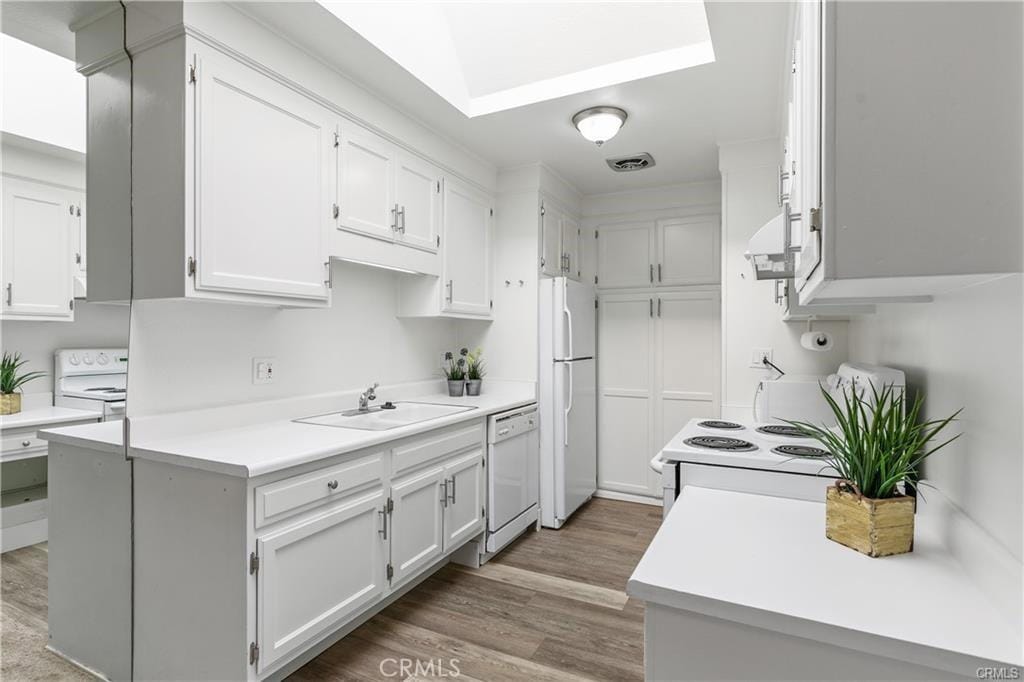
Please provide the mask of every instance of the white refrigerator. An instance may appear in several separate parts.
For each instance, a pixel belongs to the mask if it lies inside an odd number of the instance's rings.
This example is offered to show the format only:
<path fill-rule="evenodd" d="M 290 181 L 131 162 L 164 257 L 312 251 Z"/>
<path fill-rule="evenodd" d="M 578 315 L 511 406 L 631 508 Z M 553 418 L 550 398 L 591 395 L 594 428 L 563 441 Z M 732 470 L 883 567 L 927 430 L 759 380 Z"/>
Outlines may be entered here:
<path fill-rule="evenodd" d="M 540 280 L 539 361 L 539 395 L 541 454 L 541 519 L 543 527 L 560 528 L 573 512 L 596 492 L 597 471 L 596 432 L 596 296 L 593 287 L 562 277 Z"/>

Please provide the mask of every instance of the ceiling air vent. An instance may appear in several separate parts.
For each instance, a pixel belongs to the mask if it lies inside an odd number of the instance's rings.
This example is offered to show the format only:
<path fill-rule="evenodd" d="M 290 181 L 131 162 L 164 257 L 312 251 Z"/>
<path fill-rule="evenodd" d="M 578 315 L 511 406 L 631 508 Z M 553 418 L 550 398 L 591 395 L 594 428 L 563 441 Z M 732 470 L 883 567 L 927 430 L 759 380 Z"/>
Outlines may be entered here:
<path fill-rule="evenodd" d="M 617 172 L 627 172 L 641 170 L 655 166 L 655 159 L 648 153 L 641 153 L 622 157 L 606 159 L 606 162 L 611 169 Z"/>

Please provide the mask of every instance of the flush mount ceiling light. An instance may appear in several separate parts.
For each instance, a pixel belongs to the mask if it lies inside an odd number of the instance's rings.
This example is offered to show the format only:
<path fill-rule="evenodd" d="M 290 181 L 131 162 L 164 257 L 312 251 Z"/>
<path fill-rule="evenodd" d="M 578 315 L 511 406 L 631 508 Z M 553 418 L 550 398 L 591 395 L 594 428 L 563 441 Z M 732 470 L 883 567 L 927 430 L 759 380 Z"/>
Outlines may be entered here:
<path fill-rule="evenodd" d="M 616 135 L 627 118 L 627 113 L 618 107 L 600 106 L 586 109 L 579 112 L 572 117 L 572 123 L 585 139 L 595 143 L 599 146 Z"/>

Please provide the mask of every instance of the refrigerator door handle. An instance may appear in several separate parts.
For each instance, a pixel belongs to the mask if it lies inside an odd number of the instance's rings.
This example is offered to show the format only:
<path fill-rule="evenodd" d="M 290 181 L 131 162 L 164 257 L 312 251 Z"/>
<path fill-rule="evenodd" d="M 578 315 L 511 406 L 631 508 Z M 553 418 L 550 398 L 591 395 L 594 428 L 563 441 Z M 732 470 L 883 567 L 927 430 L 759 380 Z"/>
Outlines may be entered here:
<path fill-rule="evenodd" d="M 573 366 L 572 362 L 567 362 L 563 364 L 568 368 L 568 399 L 566 407 L 564 411 L 563 438 L 563 444 L 567 446 L 569 443 L 569 414 L 573 406 Z"/>
<path fill-rule="evenodd" d="M 567 285 L 563 297 L 563 311 L 566 319 L 567 327 L 567 339 L 568 347 L 566 350 L 565 358 L 570 359 L 575 357 L 572 334 L 573 324 L 571 311 L 569 307 L 567 298 L 568 296 Z"/>

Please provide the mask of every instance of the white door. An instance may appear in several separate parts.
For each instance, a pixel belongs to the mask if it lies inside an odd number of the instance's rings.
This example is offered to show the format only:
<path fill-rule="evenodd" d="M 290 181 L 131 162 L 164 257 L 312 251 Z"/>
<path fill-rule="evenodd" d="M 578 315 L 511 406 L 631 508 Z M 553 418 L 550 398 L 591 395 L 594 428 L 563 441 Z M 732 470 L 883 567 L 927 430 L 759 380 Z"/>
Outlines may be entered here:
<path fill-rule="evenodd" d="M 386 542 L 383 531 L 385 494 L 382 489 L 371 494 L 336 506 L 300 524 L 257 539 L 257 548 L 260 564 L 257 576 L 257 616 L 261 671 L 379 599 L 386 586 L 385 556 Z"/>
<path fill-rule="evenodd" d="M 542 203 L 540 220 L 541 230 L 541 253 L 540 268 L 543 275 L 554 277 L 560 276 L 562 272 L 561 229 L 561 212 L 553 206 Z"/>
<path fill-rule="evenodd" d="M 792 242 L 802 248 L 795 256 L 796 280 L 799 288 L 821 261 L 821 231 L 811 229 L 811 210 L 823 206 L 821 181 L 823 165 L 822 154 L 822 99 L 823 11 L 835 11 L 816 0 L 812 2 L 801 3 L 798 8 L 798 36 L 794 52 L 795 58 L 793 80 L 795 93 L 799 96 L 795 103 L 797 113 L 794 136 L 800 142 L 796 147 L 796 165 L 798 172 L 791 181 L 791 191 L 795 198 L 794 213 L 799 213 L 800 219 L 791 223 Z"/>
<path fill-rule="evenodd" d="M 655 226 L 653 222 L 638 222 L 598 226 L 597 250 L 598 264 L 597 263 L 598 288 L 648 287 L 654 284 L 654 240 Z"/>
<path fill-rule="evenodd" d="M 437 252 L 442 213 L 441 196 L 442 173 L 435 167 L 426 161 L 407 153 L 401 153 L 396 166 L 396 193 L 395 200 L 398 205 L 398 215 L 396 221 L 397 242 L 432 252 Z"/>
<path fill-rule="evenodd" d="M 445 492 L 447 497 L 444 512 L 444 551 L 449 551 L 483 530 L 484 518 L 483 449 L 476 449 L 453 460 L 444 467 Z"/>
<path fill-rule="evenodd" d="M 566 519 L 593 494 L 597 486 L 597 438 L 596 360 L 588 359 L 555 363 L 555 391 L 561 398 L 561 413 L 553 415 L 556 422 L 554 432 L 556 452 L 560 450 L 563 456 L 555 458 L 555 516 L 560 519 Z"/>
<path fill-rule="evenodd" d="M 651 456 L 662 448 L 690 419 L 698 417 L 713 418 L 720 416 L 720 300 L 718 291 L 663 293 L 655 298 L 655 385 L 656 393 L 654 418 L 656 439 L 652 444 Z M 650 484 L 656 491 L 660 483 L 659 475 L 649 471 Z"/>
<path fill-rule="evenodd" d="M 487 197 L 458 181 L 447 178 L 444 183 L 444 226 L 443 247 L 444 311 L 482 315 L 490 315 L 490 251 L 491 203 Z"/>
<path fill-rule="evenodd" d="M 69 216 L 72 209 L 67 191 L 41 184 L 3 177 L 3 312 L 8 315 L 72 319 L 72 272 L 74 267 L 70 245 L 71 231 Z"/>
<path fill-rule="evenodd" d="M 394 239 L 397 214 L 394 185 L 396 149 L 391 143 L 375 134 L 353 125 L 342 125 L 338 153 L 339 209 L 338 226 L 343 229 L 387 240 Z"/>
<path fill-rule="evenodd" d="M 397 585 L 407 578 L 427 566 L 443 553 L 443 511 L 444 497 L 442 485 L 445 473 L 443 467 L 435 467 L 428 470 L 407 475 L 394 482 L 392 488 L 393 509 L 390 526 L 391 562 L 393 568 L 392 585 Z"/>
<path fill-rule="evenodd" d="M 326 283 L 327 243 L 331 217 L 331 160 L 333 156 L 333 123 L 325 109 L 274 80 L 226 56 L 211 50 L 195 56 L 199 79 L 195 96 L 195 241 L 197 265 L 195 289 L 319 300 L 327 300 L 329 293 Z"/>
<path fill-rule="evenodd" d="M 648 463 L 655 451 L 652 444 L 654 391 L 653 387 L 654 299 L 648 294 L 616 294 L 601 296 L 598 314 L 598 484 L 601 489 L 644 495 L 658 494 L 648 478 Z"/>
<path fill-rule="evenodd" d="M 661 220 L 657 221 L 657 243 L 656 284 L 666 286 L 708 284 L 718 284 L 720 280 L 720 249 L 719 220 L 717 215 L 705 215 Z"/>
<path fill-rule="evenodd" d="M 561 239 L 563 259 L 562 269 L 564 275 L 578 281 L 581 276 L 581 231 L 579 222 L 567 216 L 563 216 L 561 222 Z"/>

